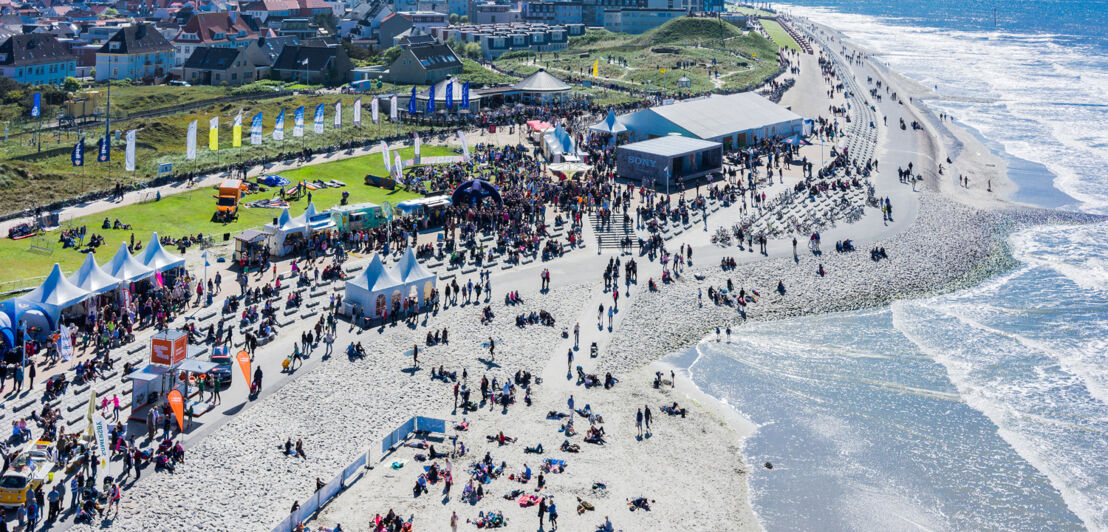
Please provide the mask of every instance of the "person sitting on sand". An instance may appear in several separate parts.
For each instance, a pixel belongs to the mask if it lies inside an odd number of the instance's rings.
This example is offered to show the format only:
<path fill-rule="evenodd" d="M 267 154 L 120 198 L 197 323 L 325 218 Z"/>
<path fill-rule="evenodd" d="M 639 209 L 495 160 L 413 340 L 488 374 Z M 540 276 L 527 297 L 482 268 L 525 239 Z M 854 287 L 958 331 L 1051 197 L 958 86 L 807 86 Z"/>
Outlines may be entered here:
<path fill-rule="evenodd" d="M 573 419 L 574 418 L 570 417 L 567 423 L 566 423 L 561 426 L 561 430 L 567 437 L 575 435 L 576 433 L 573 426 Z"/>
<path fill-rule="evenodd" d="M 606 443 L 603 437 L 604 431 L 602 427 L 598 428 L 595 426 L 590 426 L 586 434 L 585 439 L 585 443 L 591 443 L 595 444 L 602 445 Z"/>
<path fill-rule="evenodd" d="M 577 512 L 579 515 L 584 513 L 586 511 L 592 511 L 596 508 L 590 503 L 581 499 L 580 497 L 577 497 L 578 504 L 577 507 Z"/>
<path fill-rule="evenodd" d="M 580 444 L 570 444 L 568 439 L 563 441 L 560 449 L 564 452 L 576 453 L 580 451 Z"/>
<path fill-rule="evenodd" d="M 524 452 L 531 454 L 543 454 L 544 452 L 543 447 L 541 443 L 540 443 L 535 446 L 526 447 Z"/>

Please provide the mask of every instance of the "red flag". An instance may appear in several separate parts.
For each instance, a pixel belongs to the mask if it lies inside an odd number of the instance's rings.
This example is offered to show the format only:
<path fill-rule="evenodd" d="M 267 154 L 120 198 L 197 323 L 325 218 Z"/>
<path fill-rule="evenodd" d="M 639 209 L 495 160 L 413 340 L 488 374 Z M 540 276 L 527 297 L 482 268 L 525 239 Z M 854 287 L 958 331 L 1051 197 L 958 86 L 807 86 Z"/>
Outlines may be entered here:
<path fill-rule="evenodd" d="M 183 397 L 180 391 L 175 389 L 171 391 L 167 394 L 167 400 L 178 422 L 179 428 L 182 432 L 183 430 L 184 420 Z"/>
<path fill-rule="evenodd" d="M 250 355 L 245 351 L 239 351 L 236 357 L 236 359 L 244 376 L 245 382 L 249 391 L 252 385 L 250 372 L 251 364 Z"/>

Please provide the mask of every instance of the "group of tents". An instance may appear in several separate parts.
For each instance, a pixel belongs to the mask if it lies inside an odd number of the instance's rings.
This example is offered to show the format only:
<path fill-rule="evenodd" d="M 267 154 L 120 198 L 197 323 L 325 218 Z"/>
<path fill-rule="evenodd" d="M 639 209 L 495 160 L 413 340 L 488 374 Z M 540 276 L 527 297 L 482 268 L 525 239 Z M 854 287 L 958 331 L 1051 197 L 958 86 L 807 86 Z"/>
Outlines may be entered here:
<path fill-rule="evenodd" d="M 0 339 L 9 346 L 16 346 L 16 332 L 22 328 L 34 328 L 46 335 L 55 330 L 63 311 L 75 307 L 92 297 L 106 294 L 121 288 L 126 288 L 132 283 L 153 277 L 159 273 L 183 267 L 185 263 L 184 259 L 171 254 L 159 243 L 158 234 L 154 232 L 147 247 L 136 256 L 131 254 L 126 243 L 121 243 L 119 250 L 111 260 L 102 266 L 97 264 L 93 253 L 88 253 L 86 259 L 77 272 L 68 277 L 63 276 L 59 264 L 55 263 L 50 273 L 39 287 L 22 296 L 0 302 Z"/>

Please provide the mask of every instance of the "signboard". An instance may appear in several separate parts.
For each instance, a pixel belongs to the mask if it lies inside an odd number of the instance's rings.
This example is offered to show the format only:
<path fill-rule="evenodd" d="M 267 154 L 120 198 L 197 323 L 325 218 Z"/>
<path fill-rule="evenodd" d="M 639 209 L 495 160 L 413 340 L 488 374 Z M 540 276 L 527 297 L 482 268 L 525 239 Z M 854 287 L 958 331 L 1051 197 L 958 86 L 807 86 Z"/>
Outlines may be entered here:
<path fill-rule="evenodd" d="M 670 159 L 664 156 L 628 150 L 621 147 L 617 150 L 617 173 L 622 177 L 638 181 L 645 179 L 648 182 L 653 180 L 661 184 L 665 182 L 666 169 L 670 163 Z"/>
<path fill-rule="evenodd" d="M 154 364 L 170 366 L 178 363 L 184 360 L 187 354 L 187 335 L 180 331 L 173 331 L 156 334 L 151 340 L 151 354 L 150 363 Z"/>
<path fill-rule="evenodd" d="M 158 171 L 158 176 L 161 177 L 166 176 L 172 173 L 172 167 L 173 167 L 172 163 L 163 163 L 159 164 Z"/>

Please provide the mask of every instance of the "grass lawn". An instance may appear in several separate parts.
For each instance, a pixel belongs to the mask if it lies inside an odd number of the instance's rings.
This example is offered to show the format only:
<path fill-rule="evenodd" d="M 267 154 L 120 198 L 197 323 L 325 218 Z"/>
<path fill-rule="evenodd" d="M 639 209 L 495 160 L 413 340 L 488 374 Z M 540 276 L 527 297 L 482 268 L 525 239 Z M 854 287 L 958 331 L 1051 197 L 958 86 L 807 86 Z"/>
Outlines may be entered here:
<path fill-rule="evenodd" d="M 384 167 L 383 158 L 379 152 L 363 156 L 308 166 L 291 171 L 283 172 L 279 174 L 293 182 L 301 180 L 307 181 L 336 179 L 344 182 L 349 186 L 352 182 L 363 183 L 365 174 L 384 176 L 388 174 Z M 424 145 L 421 149 L 421 155 L 426 157 L 457 155 L 452 149 L 445 147 Z M 398 150 L 402 160 L 414 158 L 414 150 L 409 147 Z M 317 204 L 321 210 L 325 206 Z"/>
<path fill-rule="evenodd" d="M 112 142 L 111 163 L 96 163 L 96 141 L 102 130 L 87 131 L 85 136 L 86 158 L 84 168 L 73 167 L 70 161 L 70 151 L 79 138 L 75 134 L 47 135 L 43 141 L 43 151 L 38 153 L 35 146 L 14 140 L 0 146 L 0 210 L 7 212 L 20 210 L 34 203 L 40 204 L 93 191 L 110 189 L 117 181 L 125 184 L 147 181 L 156 175 L 159 163 L 171 163 L 177 173 L 208 169 L 236 161 L 297 151 L 306 147 L 318 149 L 351 139 L 378 138 L 397 134 L 397 125 L 384 119 L 372 125 L 369 115 L 369 96 L 363 96 L 363 124 L 353 127 L 353 95 L 292 96 L 209 106 L 190 112 L 153 118 L 112 121 L 113 130 L 136 130 L 136 172 L 123 171 L 125 141 Z M 249 129 L 252 115 L 263 112 L 263 143 L 256 146 L 249 144 Z M 197 160 L 187 160 L 185 151 L 188 126 L 193 119 L 197 121 Z M 213 115 L 219 117 L 219 151 L 208 151 L 208 124 Z M 243 110 L 243 141 L 240 147 L 232 147 L 232 123 L 239 109 Z M 305 133 L 299 138 L 292 136 L 294 110 L 300 106 L 305 107 Z M 312 132 L 315 106 L 321 103 L 325 106 L 325 131 L 318 136 Z M 274 141 L 272 135 L 276 117 L 281 110 L 285 110 L 285 141 Z M 342 129 L 333 129 L 333 103 L 342 100 Z M 404 123 L 403 132 L 410 132 L 414 126 Z"/>
<path fill-rule="evenodd" d="M 105 237 L 105 243 L 97 254 L 97 262 L 102 265 L 112 258 L 122 242 L 129 241 L 132 231 L 100 230 L 103 217 L 131 224 L 137 240 L 147 243 L 152 232 L 176 237 L 199 233 L 215 235 L 217 242 L 222 240 L 222 233 L 234 234 L 248 228 L 257 227 L 269 222 L 281 212 L 276 209 L 259 209 L 241 208 L 238 220 L 227 224 L 218 224 L 211 221 L 216 195 L 215 189 L 202 189 L 164 197 L 160 200 L 119 207 L 94 216 L 72 221 L 77 225 L 87 225 L 89 234 L 96 233 Z M 337 179 L 348 184 L 343 188 L 329 188 L 312 191 L 312 200 L 320 211 L 339 204 L 343 191 L 350 191 L 350 203 L 389 201 L 393 203 L 420 196 L 400 189 L 393 191 L 365 185 L 363 177 L 367 173 L 386 175 L 381 154 L 375 153 L 360 157 L 308 166 L 293 171 L 279 173 L 291 181 L 323 179 Z M 0 283 L 46 275 L 56 261 L 67 275 L 73 274 L 85 259 L 85 255 L 72 249 L 62 249 L 56 230 L 45 234 L 44 239 L 52 243 L 54 250 L 52 254 L 29 251 L 30 244 L 38 242 L 34 238 L 15 241 L 7 238 L 0 239 Z M 435 146 L 423 146 L 423 153 L 428 156 L 453 154 L 452 149 Z M 306 199 L 290 202 L 290 214 L 299 215 L 307 205 Z M 247 202 L 275 195 L 275 188 L 263 193 L 245 196 L 243 201 Z M 412 148 L 400 149 L 402 160 L 413 157 Z"/>
<path fill-rule="evenodd" d="M 794 50 L 799 50 L 800 48 L 793 38 L 785 31 L 777 21 L 763 18 L 760 22 L 770 36 L 780 47 L 787 48 Z"/>

